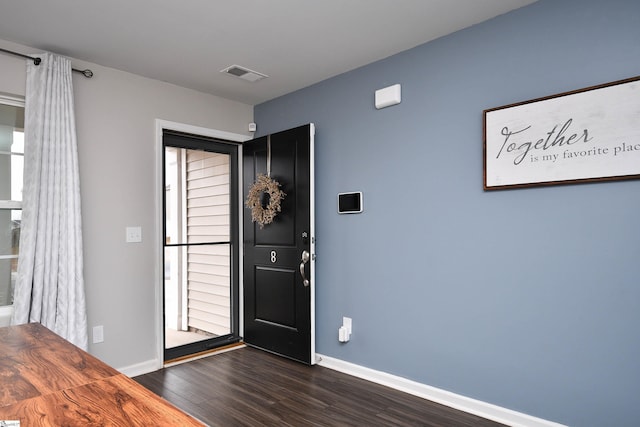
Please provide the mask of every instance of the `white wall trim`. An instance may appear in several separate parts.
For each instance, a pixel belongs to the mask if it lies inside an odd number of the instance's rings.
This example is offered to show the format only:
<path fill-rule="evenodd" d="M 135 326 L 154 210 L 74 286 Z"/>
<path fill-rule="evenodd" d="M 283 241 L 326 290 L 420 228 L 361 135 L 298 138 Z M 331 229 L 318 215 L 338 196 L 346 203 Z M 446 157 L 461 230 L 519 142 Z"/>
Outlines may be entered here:
<path fill-rule="evenodd" d="M 566 427 L 564 425 L 525 414 L 440 389 L 380 371 L 375 370 L 338 359 L 318 354 L 316 363 L 321 366 L 382 385 L 413 395 L 462 411 L 514 427 Z"/>
<path fill-rule="evenodd" d="M 163 226 L 161 219 L 163 215 L 163 191 L 162 187 L 163 177 L 163 168 L 162 161 L 163 157 L 162 146 L 163 133 L 165 129 L 226 140 L 241 143 L 252 138 L 250 136 L 174 122 L 160 119 L 155 119 L 155 212 L 154 249 L 155 255 L 154 268 L 155 272 L 154 279 L 156 284 L 155 293 L 155 317 L 156 359 L 139 364 L 145 367 L 147 363 L 155 363 L 154 367 L 145 373 L 161 369 L 164 363 L 163 322 L 162 306 L 163 296 L 163 289 L 162 282 L 164 275 L 162 262 L 163 256 L 163 245 L 161 241 Z M 242 164 L 241 148 L 240 146 L 238 163 Z M 242 250 L 240 252 L 240 272 L 242 272 Z M 242 311 L 242 299 L 240 299 L 240 308 Z M 238 191 L 242 191 L 241 181 Z M 138 365 L 133 365 L 134 372 Z M 243 193 L 240 193 L 240 201 Z M 239 241 L 242 242 L 242 234 Z M 129 368 L 122 368 L 128 371 Z M 242 173 L 240 168 L 239 173 Z"/>
<path fill-rule="evenodd" d="M 246 135 L 213 129 L 196 126 L 175 122 L 160 119 L 156 119 L 156 130 L 160 130 L 160 142 L 162 142 L 161 135 L 162 137 L 162 129 L 166 129 L 181 132 L 202 136 L 221 139 L 236 142 L 243 142 L 253 138 Z"/>
<path fill-rule="evenodd" d="M 5 104 L 3 105 L 8 105 L 20 107 L 25 107 L 25 98 L 21 96 L 16 96 L 4 93 L 0 93 L 0 103 Z"/>
<path fill-rule="evenodd" d="M 120 372 L 130 377 L 134 377 L 140 375 L 142 375 L 159 370 L 158 366 L 162 367 L 162 363 L 157 360 L 159 359 L 153 359 L 147 361 L 124 367 L 116 369 Z"/>
<path fill-rule="evenodd" d="M 10 306 L 0 306 L 0 327 L 9 326 L 13 311 L 13 305 L 8 305 Z"/>

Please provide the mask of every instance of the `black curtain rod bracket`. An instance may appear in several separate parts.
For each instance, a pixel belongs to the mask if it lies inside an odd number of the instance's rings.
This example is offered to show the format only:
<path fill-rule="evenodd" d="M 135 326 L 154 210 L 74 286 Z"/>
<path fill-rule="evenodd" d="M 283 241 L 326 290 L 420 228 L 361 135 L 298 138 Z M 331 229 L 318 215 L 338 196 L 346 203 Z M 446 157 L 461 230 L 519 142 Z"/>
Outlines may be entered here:
<path fill-rule="evenodd" d="M 25 55 L 20 53 L 0 48 L 0 52 L 32 60 L 34 65 L 38 66 L 41 62 L 41 58 L 29 56 L 30 55 Z M 81 70 L 73 68 L 72 67 L 72 71 L 79 73 L 83 75 L 87 78 L 93 77 L 94 73 L 89 69 Z"/>

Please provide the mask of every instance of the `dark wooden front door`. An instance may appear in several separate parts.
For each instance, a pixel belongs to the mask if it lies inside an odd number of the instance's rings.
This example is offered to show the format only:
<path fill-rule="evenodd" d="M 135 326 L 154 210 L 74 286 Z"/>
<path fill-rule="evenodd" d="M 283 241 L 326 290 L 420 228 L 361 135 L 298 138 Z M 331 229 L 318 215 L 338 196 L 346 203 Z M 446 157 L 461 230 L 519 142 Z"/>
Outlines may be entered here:
<path fill-rule="evenodd" d="M 272 223 L 262 226 L 253 222 L 250 209 L 244 208 L 244 286 L 243 290 L 244 306 L 244 341 L 248 344 L 308 364 L 315 364 L 314 279 L 313 149 L 314 125 L 310 124 L 243 143 L 243 171 L 244 201 L 259 174 L 267 174 L 268 162 L 270 156 L 270 177 L 281 184 L 281 188 L 286 194 L 281 203 L 281 211 Z"/>

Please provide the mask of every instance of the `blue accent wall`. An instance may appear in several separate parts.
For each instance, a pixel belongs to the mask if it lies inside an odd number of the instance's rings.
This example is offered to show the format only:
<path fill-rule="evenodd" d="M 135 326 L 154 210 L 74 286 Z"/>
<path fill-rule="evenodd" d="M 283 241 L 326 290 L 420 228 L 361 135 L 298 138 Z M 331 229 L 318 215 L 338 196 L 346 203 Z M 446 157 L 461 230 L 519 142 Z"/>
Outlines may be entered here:
<path fill-rule="evenodd" d="M 316 123 L 317 259 L 317 352 L 541 418 L 575 426 L 637 426 L 640 403 L 640 180 L 632 180 L 485 192 L 483 188 L 482 110 L 640 75 L 640 0 L 541 0 L 537 3 L 255 107 L 254 117 L 261 135 L 312 122 Z M 337 215 L 337 192 L 363 191 L 364 214 Z M 402 104 L 381 110 L 374 109 L 374 90 L 398 83 L 402 85 Z M 344 345 L 337 341 L 343 315 L 353 318 L 353 339 Z"/>

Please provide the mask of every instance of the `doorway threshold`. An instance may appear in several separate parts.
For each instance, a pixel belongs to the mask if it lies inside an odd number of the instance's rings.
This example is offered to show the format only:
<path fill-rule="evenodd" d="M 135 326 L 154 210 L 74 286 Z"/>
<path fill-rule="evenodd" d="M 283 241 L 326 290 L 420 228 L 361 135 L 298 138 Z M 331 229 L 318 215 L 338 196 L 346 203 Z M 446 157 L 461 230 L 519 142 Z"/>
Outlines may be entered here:
<path fill-rule="evenodd" d="M 165 368 L 188 362 L 200 359 L 206 357 L 231 351 L 247 347 L 243 342 L 237 342 L 226 346 L 218 347 L 213 349 L 200 352 L 164 361 L 163 366 Z"/>
<path fill-rule="evenodd" d="M 217 337 L 218 336 L 207 332 L 199 331 L 185 331 L 177 330 L 169 328 L 165 328 L 165 336 L 166 348 L 171 348 L 178 347 L 184 345 L 206 340 Z"/>

